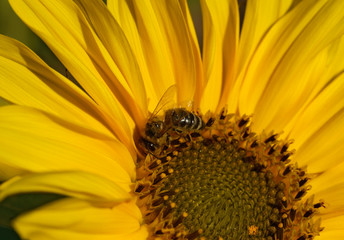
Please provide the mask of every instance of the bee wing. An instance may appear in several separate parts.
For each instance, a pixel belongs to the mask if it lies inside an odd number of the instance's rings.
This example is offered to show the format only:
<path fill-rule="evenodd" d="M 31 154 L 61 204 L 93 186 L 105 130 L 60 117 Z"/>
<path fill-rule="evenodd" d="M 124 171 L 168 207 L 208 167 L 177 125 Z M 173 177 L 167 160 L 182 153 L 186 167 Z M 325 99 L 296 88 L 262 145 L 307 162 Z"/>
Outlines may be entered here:
<path fill-rule="evenodd" d="M 157 114 L 163 110 L 165 110 L 170 109 L 174 107 L 176 103 L 177 92 L 176 85 L 172 85 L 167 89 L 159 101 L 150 118 L 150 119 L 154 118 Z"/>

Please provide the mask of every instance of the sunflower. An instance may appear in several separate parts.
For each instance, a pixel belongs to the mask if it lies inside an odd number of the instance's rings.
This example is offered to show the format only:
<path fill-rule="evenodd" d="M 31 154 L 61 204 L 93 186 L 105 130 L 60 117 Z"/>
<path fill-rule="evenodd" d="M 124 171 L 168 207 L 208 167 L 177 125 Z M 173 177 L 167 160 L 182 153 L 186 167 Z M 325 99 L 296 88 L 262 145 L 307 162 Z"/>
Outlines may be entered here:
<path fill-rule="evenodd" d="M 24 45 L 5 36 L 0 36 L 0 96 L 11 104 L 0 108 L 0 177 L 2 182 L 0 196 L 2 203 L 16 196 L 28 196 L 38 199 L 45 198 L 46 204 L 22 212 L 10 222 L 22 239 L 294 239 L 342 239 L 344 216 L 343 148 L 344 138 L 344 84 L 343 71 L 344 41 L 344 2 L 339 0 L 269 1 L 247 1 L 243 23 L 241 27 L 238 3 L 233 0 L 219 1 L 201 0 L 203 23 L 203 44 L 201 52 L 186 1 L 170 0 L 133 1 L 108 0 L 106 5 L 99 0 L 9 0 L 17 14 L 49 47 L 77 81 L 79 86 L 49 67 Z"/>

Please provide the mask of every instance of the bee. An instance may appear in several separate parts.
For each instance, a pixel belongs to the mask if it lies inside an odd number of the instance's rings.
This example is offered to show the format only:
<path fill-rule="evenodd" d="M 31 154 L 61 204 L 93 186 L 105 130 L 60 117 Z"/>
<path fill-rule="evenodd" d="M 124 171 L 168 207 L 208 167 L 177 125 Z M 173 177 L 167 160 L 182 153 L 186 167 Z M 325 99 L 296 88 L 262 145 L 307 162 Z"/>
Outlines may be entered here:
<path fill-rule="evenodd" d="M 177 137 L 184 133 L 189 133 L 195 131 L 202 130 L 205 126 L 205 124 L 201 117 L 192 112 L 180 107 L 178 108 L 171 107 L 175 93 L 175 86 L 171 86 L 165 93 L 159 102 L 156 108 L 153 112 L 151 116 L 148 120 L 145 126 L 144 135 L 141 139 L 141 143 L 143 144 L 144 151 L 150 153 L 154 153 L 157 149 L 164 150 L 160 148 L 163 146 L 168 146 L 171 140 L 171 136 Z M 159 117 L 158 114 L 162 109 L 167 109 L 164 114 L 164 117 Z"/>
<path fill-rule="evenodd" d="M 173 128 L 179 130 L 199 130 L 204 129 L 205 125 L 201 117 L 196 115 L 195 113 L 189 111 L 184 108 L 176 108 L 174 109 L 170 109 L 165 112 L 165 118 L 164 125 L 165 123 L 165 128 Z"/>

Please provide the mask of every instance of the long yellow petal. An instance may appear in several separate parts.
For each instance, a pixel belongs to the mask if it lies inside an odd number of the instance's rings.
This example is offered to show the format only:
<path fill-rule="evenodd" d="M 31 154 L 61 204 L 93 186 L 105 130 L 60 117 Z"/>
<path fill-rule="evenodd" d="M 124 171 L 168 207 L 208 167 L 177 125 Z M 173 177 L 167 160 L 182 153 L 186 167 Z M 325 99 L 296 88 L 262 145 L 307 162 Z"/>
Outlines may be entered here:
<path fill-rule="evenodd" d="M 166 42 L 166 46 L 170 54 L 170 60 L 173 67 L 174 78 L 178 88 L 178 101 L 182 103 L 193 100 L 196 86 L 196 67 L 191 38 L 187 21 L 184 17 L 184 14 L 178 0 L 153 0 L 152 3 L 153 11 L 155 12 L 157 20 L 160 26 L 161 31 L 164 36 Z M 146 13 L 144 13 L 143 18 L 149 17 Z"/>
<path fill-rule="evenodd" d="M 179 0 L 183 14 L 189 30 L 188 32 L 190 40 L 191 40 L 193 56 L 194 58 L 196 79 L 195 92 L 193 104 L 194 104 L 194 109 L 199 109 L 204 85 L 204 79 L 202 62 L 199 44 L 198 45 L 198 40 L 191 15 L 189 11 L 188 4 L 187 0 Z"/>
<path fill-rule="evenodd" d="M 109 9 L 121 26 L 127 37 L 139 63 L 142 74 L 143 73 L 147 94 L 150 101 L 150 111 L 153 111 L 161 96 L 168 87 L 177 83 L 180 87 L 179 101 L 181 103 L 192 100 L 195 87 L 196 93 L 194 100 L 195 109 L 199 105 L 202 82 L 202 74 L 200 53 L 195 32 L 189 11 L 185 0 L 161 1 L 152 2 L 146 1 L 126 1 L 112 0 L 107 2 Z"/>
<path fill-rule="evenodd" d="M 196 81 L 196 70 L 190 37 L 189 30 L 178 0 L 156 0 L 154 1 L 128 1 L 129 5 L 133 6 L 137 27 L 140 34 L 142 44 L 147 64 L 152 80 L 157 87 L 158 96 L 161 96 L 168 87 L 177 83 L 178 90 L 178 98 L 179 104 L 193 100 Z"/>
<path fill-rule="evenodd" d="M 330 79 L 322 78 L 320 70 L 322 66 L 326 67 L 330 56 L 323 58 L 321 52 L 317 58 L 317 54 L 325 49 L 335 40 L 341 37 L 344 33 L 344 27 L 337 26 L 344 26 L 344 18 L 338 17 L 344 10 L 344 5 L 342 1 L 337 4 L 326 4 L 312 20 L 290 47 L 276 68 L 267 87 L 258 104 L 255 111 L 257 115 L 256 122 L 261 125 L 265 122 L 272 128 L 276 129 L 278 124 L 282 129 L 286 122 L 287 116 L 292 116 L 320 90 Z M 329 18 L 328 15 L 337 16 Z"/>
<path fill-rule="evenodd" d="M 157 85 L 151 80 L 151 76 L 149 72 L 143 49 L 143 44 L 141 43 L 140 34 L 138 30 L 138 27 L 135 21 L 135 13 L 133 7 L 128 5 L 128 1 L 116 0 L 107 0 L 107 6 L 109 10 L 120 26 L 127 39 L 134 54 L 138 63 L 146 91 L 149 100 L 148 102 L 150 105 L 151 112 L 159 99 L 158 93 L 158 89 Z"/>
<path fill-rule="evenodd" d="M 344 193 L 344 180 L 342 176 L 344 168 L 344 162 L 340 159 L 341 163 L 336 166 L 329 169 L 321 172 L 317 174 L 311 179 L 310 183 L 312 187 L 309 193 L 310 195 L 315 194 L 315 201 L 324 201 L 325 205 L 325 208 L 321 210 L 321 214 L 322 220 L 330 220 L 333 218 L 344 215 L 344 202 L 342 197 Z M 332 226 L 324 225 L 327 228 Z M 327 159 L 323 159 L 323 161 L 327 162 Z"/>
<path fill-rule="evenodd" d="M 321 211 L 323 220 L 324 219 L 328 219 L 343 215 L 344 215 L 344 202 L 341 196 L 343 196 L 344 192 L 344 184 L 342 181 L 342 183 L 334 185 L 333 186 L 323 190 L 323 191 L 316 192 L 316 197 L 325 201 L 325 204 L 326 208 Z M 325 183 L 323 182 L 323 184 L 327 184 Z"/>
<path fill-rule="evenodd" d="M 243 73 L 249 64 L 253 54 L 254 54 L 262 39 L 270 28 L 279 18 L 285 14 L 290 6 L 292 1 L 288 0 L 275 0 L 271 1 L 242 1 L 246 3 L 243 25 L 240 33 L 240 37 L 238 45 L 237 55 L 235 65 L 235 70 L 233 78 L 235 78 L 230 89 L 228 89 L 229 95 L 227 102 L 229 111 L 232 112 L 236 112 L 238 107 L 238 100 L 243 78 L 238 76 Z"/>
<path fill-rule="evenodd" d="M 289 138 L 295 139 L 294 147 L 298 148 L 308 140 L 310 139 L 312 135 L 325 125 L 331 118 L 344 108 L 344 100 L 343 96 L 344 88 L 344 74 L 342 74 L 333 80 L 319 92 L 317 96 L 313 100 L 297 117 L 286 129 L 287 132 L 289 132 Z"/>
<path fill-rule="evenodd" d="M 201 104 L 201 109 L 214 111 L 218 108 L 223 108 L 228 97 L 229 90 L 233 85 L 233 77 L 234 65 L 238 42 L 239 34 L 239 15 L 237 1 L 227 0 L 229 1 L 218 1 L 202 0 L 201 2 L 203 17 L 204 34 L 203 41 L 203 60 L 204 72 L 206 84 Z"/>
<path fill-rule="evenodd" d="M 299 145 L 304 141 L 325 123 L 330 118 L 343 107 L 344 103 L 343 102 L 342 93 L 344 85 L 344 74 L 343 76 L 344 62 L 340 60 L 344 54 L 344 36 L 342 38 L 336 41 L 323 51 L 317 57 L 316 64 L 309 64 L 313 65 L 311 71 L 305 70 L 305 71 L 309 72 L 309 78 L 314 79 L 313 84 L 309 84 L 309 92 L 312 92 L 311 95 L 305 94 L 302 107 L 293 111 L 288 118 L 289 118 L 288 124 L 286 126 L 284 121 L 282 121 L 282 128 L 284 125 L 284 133 L 291 138 L 296 139 L 296 144 Z M 278 124 L 275 120 L 274 123 L 269 125 L 270 128 Z M 317 117 L 317 121 L 313 120 Z"/>
<path fill-rule="evenodd" d="M 107 61 L 111 69 L 118 67 L 119 72 L 115 71 L 115 74 L 117 78 L 107 83 L 116 96 L 125 107 L 138 126 L 142 122 L 144 117 L 143 112 L 147 110 L 147 98 L 140 70 L 135 56 L 127 39 L 120 26 L 102 2 L 97 0 L 76 0 L 76 2 L 84 12 L 85 16 L 87 16 L 90 24 L 101 42 L 109 53 L 109 59 Z M 134 97 L 134 101 L 130 102 L 131 98 L 122 93 L 128 91 L 121 85 L 128 85 L 130 92 Z M 121 82 L 123 77 L 125 79 L 126 83 Z M 112 61 L 113 61 L 115 65 L 114 67 Z M 111 85 L 113 81 L 114 86 Z M 129 102 L 127 106 L 127 101 Z"/>
<path fill-rule="evenodd" d="M 344 9 L 344 5 L 342 1 L 302 1 L 296 7 L 277 22 L 271 29 L 261 43 L 255 53 L 246 71 L 243 75 L 245 79 L 241 88 L 239 103 L 240 113 L 250 113 L 255 112 L 255 121 L 257 128 L 261 129 L 269 125 L 273 119 L 279 116 L 284 116 L 286 112 L 300 108 L 299 104 L 304 95 L 309 96 L 308 87 L 315 84 L 313 79 L 309 78 L 304 82 L 303 77 L 307 76 L 305 71 L 315 56 L 329 45 L 333 41 L 340 37 L 344 31 L 343 19 L 341 17 L 341 13 Z M 291 95 L 294 100 L 290 102 Z"/>
<path fill-rule="evenodd" d="M 90 128 L 110 136 L 112 135 L 110 131 L 103 126 L 106 124 L 101 112 L 93 101 L 81 90 L 67 79 L 52 69 L 46 64 L 35 54 L 23 44 L 6 36 L 0 35 L 0 77 L 1 81 L 0 88 L 0 96 L 15 104 L 33 107 L 64 118 L 66 120 L 79 125 Z"/>
<path fill-rule="evenodd" d="M 344 239 L 344 231 L 343 229 L 344 215 L 342 215 L 337 217 L 326 219 L 322 221 L 322 225 L 326 227 L 325 228 L 321 233 L 319 237 L 316 237 L 317 240 L 325 240 Z"/>
<path fill-rule="evenodd" d="M 341 177 L 344 169 L 344 162 L 342 161 L 337 165 L 324 171 L 318 173 L 312 178 L 311 183 L 312 187 L 311 192 L 317 195 L 317 197 L 320 192 L 326 193 L 328 191 L 332 191 L 328 189 L 333 189 L 337 188 L 334 186 L 343 185 L 344 183 L 344 179 Z M 335 190 L 334 196 L 340 194 L 339 192 L 344 190 L 343 188 L 338 188 L 336 192 Z M 340 198 L 339 199 L 344 207 L 344 201 L 340 200 Z"/>
<path fill-rule="evenodd" d="M 148 234 L 146 228 L 141 226 L 141 214 L 134 201 L 120 204 L 112 208 L 98 208 L 87 202 L 75 199 L 63 199 L 18 217 L 13 223 L 14 227 L 21 237 L 23 239 L 48 240 L 74 239 L 77 240 L 121 240 L 125 239 L 132 240 L 145 240 Z"/>
<path fill-rule="evenodd" d="M 344 164 L 343 163 L 334 168 L 330 169 L 311 180 L 312 189 L 310 190 L 310 194 L 315 194 L 315 202 L 320 200 L 325 202 L 325 208 L 321 210 L 322 219 L 326 220 L 340 216 L 344 214 L 344 199 L 338 196 L 343 196 L 344 192 L 344 180 L 342 179 L 343 171 Z"/>
<path fill-rule="evenodd" d="M 121 102 L 124 106 L 133 106 L 131 97 L 127 91 L 121 91 L 123 95 L 116 98 L 114 94 L 117 86 L 120 89 L 129 89 L 117 66 L 113 62 L 109 53 L 93 30 L 82 10 L 72 1 L 62 1 L 21 0 L 17 1 L 10 1 L 11 5 L 20 18 L 47 44 L 97 104 L 108 116 L 112 121 L 113 127 L 117 129 L 117 137 L 129 146 L 132 145 L 132 131 L 128 125 L 128 120 L 124 115 L 119 102 Z M 133 108 L 128 107 L 127 112 Z M 116 85 L 119 81 L 121 84 Z"/>
<path fill-rule="evenodd" d="M 32 172 L 61 171 L 66 171 L 79 170 L 94 173 L 109 179 L 121 185 L 128 190 L 131 179 L 135 179 L 135 169 L 134 162 L 126 146 L 115 139 L 95 132 L 89 129 L 79 127 L 71 124 L 63 120 L 37 110 L 19 106 L 12 105 L 0 108 L 0 146 L 1 162 L 10 166 Z"/>
<path fill-rule="evenodd" d="M 248 1 L 245 10 L 245 16 L 240 36 L 241 35 L 238 49 L 237 68 L 237 74 L 243 69 L 250 59 L 256 48 L 263 37 L 272 25 L 282 16 L 289 10 L 293 1 L 291 0 L 274 0 L 270 1 Z"/>
<path fill-rule="evenodd" d="M 15 176 L 21 175 L 26 173 L 26 171 L 22 169 L 11 166 L 0 161 L 0 181 L 2 182 L 11 178 Z"/>
<path fill-rule="evenodd" d="M 22 177 L 17 176 L 7 181 L 0 186 L 0 201 L 11 195 L 34 192 L 44 192 L 55 193 L 95 202 L 102 202 L 113 205 L 116 203 L 125 201 L 131 199 L 131 195 L 117 184 L 107 179 L 91 173 L 76 171 L 71 171 L 69 172 L 53 172 L 29 174 Z"/>
<path fill-rule="evenodd" d="M 309 172 L 322 172 L 339 164 L 343 161 L 344 155 L 343 147 L 344 143 L 344 135 L 342 134 L 344 130 L 344 108 L 343 108 L 332 117 L 320 128 L 316 131 L 306 141 L 305 140 L 299 148 L 298 146 L 295 156 L 295 160 L 304 165 L 308 165 Z"/>

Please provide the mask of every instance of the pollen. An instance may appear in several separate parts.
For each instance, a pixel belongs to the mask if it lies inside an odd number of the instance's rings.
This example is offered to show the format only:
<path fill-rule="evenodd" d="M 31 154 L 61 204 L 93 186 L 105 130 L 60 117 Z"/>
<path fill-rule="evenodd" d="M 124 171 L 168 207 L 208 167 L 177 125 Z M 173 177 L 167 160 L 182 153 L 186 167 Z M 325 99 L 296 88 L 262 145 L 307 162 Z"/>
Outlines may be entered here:
<path fill-rule="evenodd" d="M 249 225 L 248 232 L 249 230 L 249 235 L 256 235 L 258 231 L 258 227 L 254 225 L 250 226 Z"/>
<path fill-rule="evenodd" d="M 314 202 L 314 196 L 306 197 L 310 188 L 309 181 L 311 177 L 307 172 L 305 167 L 300 167 L 292 161 L 293 150 L 289 150 L 292 141 L 279 140 L 279 135 L 275 133 L 265 133 L 258 135 L 250 130 L 250 117 L 244 116 L 240 117 L 234 114 L 228 114 L 224 111 L 218 115 L 209 113 L 201 118 L 205 122 L 204 128 L 195 130 L 182 129 L 177 131 L 172 128 L 166 131 L 165 142 L 158 147 L 153 153 L 148 153 L 144 160 L 137 166 L 138 178 L 132 192 L 137 196 L 137 204 L 140 208 L 149 231 L 149 239 L 156 239 L 167 240 L 171 239 L 206 240 L 220 239 L 224 240 L 243 239 L 255 239 L 276 240 L 288 239 L 292 240 L 311 239 L 318 235 L 322 230 L 318 213 L 324 205 L 324 201 Z"/>

